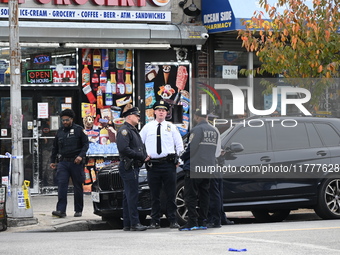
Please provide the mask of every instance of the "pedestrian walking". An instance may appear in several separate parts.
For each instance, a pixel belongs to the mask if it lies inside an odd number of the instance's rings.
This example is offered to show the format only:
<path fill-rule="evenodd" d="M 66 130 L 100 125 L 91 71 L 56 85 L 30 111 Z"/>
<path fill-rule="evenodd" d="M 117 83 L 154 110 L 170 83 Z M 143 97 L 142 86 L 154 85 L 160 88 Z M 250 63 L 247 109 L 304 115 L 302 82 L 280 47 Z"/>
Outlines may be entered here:
<path fill-rule="evenodd" d="M 161 191 L 163 185 L 166 198 L 166 216 L 170 224 L 170 228 L 178 228 L 179 226 L 177 222 L 176 213 L 177 208 L 175 200 L 176 194 L 177 175 L 176 170 L 178 163 L 178 156 L 184 150 L 182 138 L 176 126 L 170 122 L 165 120 L 167 114 L 169 110 L 169 104 L 162 100 L 156 102 L 153 107 L 155 116 L 155 120 L 146 124 L 142 129 L 140 133 L 142 140 L 145 144 L 150 159 L 146 165 L 148 182 L 150 188 L 152 205 L 150 229 L 156 229 L 160 228 L 161 209 L 160 198 Z"/>
<path fill-rule="evenodd" d="M 143 231 L 147 229 L 147 227 L 141 224 L 139 219 L 139 215 L 137 207 L 138 203 L 139 185 L 139 171 L 144 162 L 149 159 L 145 147 L 137 130 L 135 127 L 139 122 L 140 118 L 140 112 L 137 107 L 133 107 L 121 113 L 125 120 L 124 124 L 118 130 L 116 141 L 120 157 L 119 172 L 124 184 L 123 203 L 123 231 Z"/>
<path fill-rule="evenodd" d="M 66 217 L 67 195 L 69 180 L 71 178 L 73 184 L 74 194 L 74 217 L 81 217 L 84 203 L 83 192 L 83 184 L 85 179 L 84 168 L 84 161 L 89 145 L 88 137 L 84 132 L 83 127 L 74 123 L 73 122 L 75 115 L 74 111 L 71 109 L 65 109 L 60 114 L 62 125 L 57 132 L 54 139 L 52 150 L 50 167 L 53 169 L 57 169 L 56 178 L 58 185 L 58 201 L 56 207 L 56 211 L 52 211 L 52 215 L 61 218 Z M 55 164 L 57 160 L 59 164 Z"/>
<path fill-rule="evenodd" d="M 209 206 L 209 178 L 192 178 L 191 174 L 195 171 L 196 167 L 203 168 L 203 169 L 208 167 L 215 166 L 216 162 L 216 152 L 219 135 L 218 131 L 208 123 L 206 114 L 202 114 L 201 110 L 195 110 L 193 121 L 198 124 L 190 131 L 189 143 L 185 151 L 181 157 L 184 162 L 183 169 L 185 172 L 184 195 L 185 204 L 188 211 L 188 219 L 187 223 L 179 228 L 180 231 L 183 231 L 199 229 L 207 229 L 207 221 Z M 199 209 L 197 213 L 197 199 L 199 202 Z"/>

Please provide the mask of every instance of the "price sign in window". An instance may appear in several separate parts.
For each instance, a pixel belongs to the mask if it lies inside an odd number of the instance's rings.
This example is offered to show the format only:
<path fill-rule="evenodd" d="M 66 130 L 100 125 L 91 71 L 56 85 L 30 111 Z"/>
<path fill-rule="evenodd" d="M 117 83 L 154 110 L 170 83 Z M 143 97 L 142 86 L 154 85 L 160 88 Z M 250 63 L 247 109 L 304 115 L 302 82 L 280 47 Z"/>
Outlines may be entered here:
<path fill-rule="evenodd" d="M 222 78 L 225 79 L 238 79 L 238 66 L 224 65 L 223 64 L 222 74 Z"/>

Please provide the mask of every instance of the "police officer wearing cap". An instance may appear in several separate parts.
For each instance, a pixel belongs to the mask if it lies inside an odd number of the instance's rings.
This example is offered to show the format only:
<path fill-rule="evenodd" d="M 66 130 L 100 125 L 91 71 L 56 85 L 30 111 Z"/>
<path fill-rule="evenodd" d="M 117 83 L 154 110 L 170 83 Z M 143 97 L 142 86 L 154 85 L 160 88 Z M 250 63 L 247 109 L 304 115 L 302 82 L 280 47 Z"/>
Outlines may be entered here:
<path fill-rule="evenodd" d="M 125 121 L 118 131 L 116 141 L 120 157 L 119 172 L 124 184 L 123 205 L 123 217 L 124 231 L 142 231 L 147 229 L 147 227 L 140 224 L 139 215 L 137 208 L 138 198 L 138 189 L 139 183 L 138 179 L 139 175 L 139 169 L 142 165 L 144 161 L 149 159 L 145 147 L 137 130 L 135 127 L 138 123 L 140 119 L 140 111 L 136 106 L 123 112 L 121 116 L 125 117 Z"/>
<path fill-rule="evenodd" d="M 53 144 L 51 158 L 50 157 L 51 162 L 50 166 L 53 170 L 57 168 L 56 178 L 58 183 L 58 200 L 56 210 L 52 212 L 52 215 L 58 217 L 62 218 L 66 216 L 67 198 L 69 179 L 71 177 L 74 188 L 74 208 L 75 212 L 74 217 L 78 217 L 82 216 L 83 206 L 83 189 L 82 185 L 85 179 L 84 168 L 84 159 L 89 146 L 88 136 L 84 133 L 84 129 L 79 125 L 72 123 L 75 116 L 74 110 L 66 109 L 61 112 L 60 117 L 63 125 L 57 132 Z M 56 164 L 57 158 L 59 162 L 57 166 Z"/>
<path fill-rule="evenodd" d="M 196 171 L 196 167 L 205 169 L 216 165 L 216 152 L 218 144 L 219 134 L 218 130 L 211 126 L 207 121 L 207 115 L 202 113 L 200 110 L 196 110 L 193 119 L 197 124 L 191 131 L 190 133 L 188 146 L 181 157 L 184 162 L 183 169 L 185 172 L 184 198 L 188 211 L 188 219 L 187 223 L 179 228 L 180 231 L 199 229 L 207 229 L 207 222 L 209 206 L 209 178 L 192 178 L 191 174 Z M 197 200 L 199 200 L 199 209 L 197 213 Z"/>
<path fill-rule="evenodd" d="M 176 215 L 177 206 L 175 202 L 177 177 L 176 176 L 176 169 L 178 165 L 178 159 L 177 155 L 180 155 L 184 148 L 182 138 L 176 126 L 170 122 L 166 121 L 165 119 L 169 110 L 169 104 L 162 100 L 156 102 L 153 107 L 155 116 L 155 120 L 148 123 L 143 127 L 140 133 L 142 140 L 145 144 L 150 159 L 146 166 L 148 171 L 147 176 L 151 193 L 152 207 L 151 216 L 152 220 L 149 229 L 156 229 L 160 228 L 161 207 L 160 200 L 160 194 L 163 185 L 166 198 L 166 214 L 167 218 L 170 223 L 170 228 L 178 228 L 179 226 L 177 222 Z"/>

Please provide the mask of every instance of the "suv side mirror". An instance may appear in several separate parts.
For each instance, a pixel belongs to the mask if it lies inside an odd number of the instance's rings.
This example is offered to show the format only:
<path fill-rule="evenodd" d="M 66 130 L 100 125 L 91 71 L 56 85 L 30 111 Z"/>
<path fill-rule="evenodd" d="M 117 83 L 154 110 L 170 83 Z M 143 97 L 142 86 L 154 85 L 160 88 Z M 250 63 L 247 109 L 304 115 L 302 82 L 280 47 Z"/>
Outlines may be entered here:
<path fill-rule="evenodd" d="M 234 142 L 230 144 L 230 147 L 226 147 L 225 150 L 228 153 L 235 153 L 243 151 L 244 149 L 243 145 L 240 143 L 236 143 Z"/>

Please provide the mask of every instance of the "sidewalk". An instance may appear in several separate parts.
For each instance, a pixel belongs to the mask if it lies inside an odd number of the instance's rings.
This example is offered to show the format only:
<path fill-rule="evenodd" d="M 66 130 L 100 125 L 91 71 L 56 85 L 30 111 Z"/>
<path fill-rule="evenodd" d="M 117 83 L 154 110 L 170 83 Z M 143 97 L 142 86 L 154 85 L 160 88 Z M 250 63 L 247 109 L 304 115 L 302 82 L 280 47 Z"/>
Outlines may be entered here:
<path fill-rule="evenodd" d="M 107 223 L 102 221 L 101 218 L 93 213 L 93 206 L 90 194 L 84 194 L 84 208 L 82 217 L 74 217 L 73 194 L 69 194 L 68 197 L 67 216 L 63 218 L 52 217 L 52 211 L 55 210 L 57 201 L 57 195 L 31 195 L 31 202 L 33 210 L 33 219 L 28 222 L 37 222 L 36 224 L 30 225 L 26 225 L 24 219 L 21 223 L 15 219 L 8 218 L 8 228 L 5 232 L 15 232 L 38 231 L 54 231 L 58 232 L 69 231 L 83 231 L 101 229 L 106 229 L 110 228 Z"/>
<path fill-rule="evenodd" d="M 84 193 L 84 208 L 82 217 L 74 217 L 73 194 L 69 194 L 68 197 L 67 216 L 63 218 L 52 217 L 52 211 L 55 210 L 57 199 L 57 195 L 31 195 L 31 202 L 33 209 L 33 218 L 27 222 L 35 222 L 31 225 L 26 225 L 27 221 L 20 222 L 10 218 L 8 218 L 8 229 L 4 232 L 33 232 L 38 231 L 61 232 L 79 231 L 100 230 L 113 229 L 107 223 L 101 220 L 101 218 L 93 213 L 93 207 L 90 193 Z M 254 217 L 250 211 L 241 211 L 239 212 L 227 212 L 227 217 L 232 220 L 236 221 L 239 223 L 255 223 Z M 287 220 L 312 220 L 319 219 L 311 209 L 301 209 L 296 211 L 292 211 Z"/>

